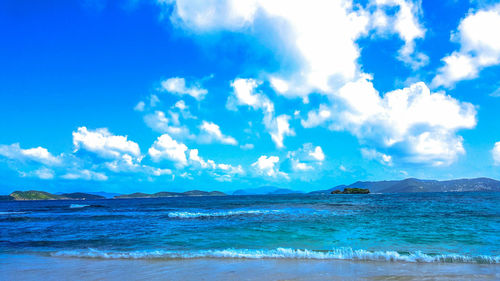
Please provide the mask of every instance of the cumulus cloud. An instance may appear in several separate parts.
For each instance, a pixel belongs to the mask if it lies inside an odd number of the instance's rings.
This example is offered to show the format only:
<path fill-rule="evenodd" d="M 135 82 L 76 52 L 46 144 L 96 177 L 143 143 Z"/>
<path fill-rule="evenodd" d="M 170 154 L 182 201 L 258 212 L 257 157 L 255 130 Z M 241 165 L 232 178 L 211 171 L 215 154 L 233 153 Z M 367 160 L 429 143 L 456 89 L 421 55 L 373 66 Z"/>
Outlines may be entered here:
<path fill-rule="evenodd" d="M 500 165 L 500 142 L 496 142 L 492 150 L 492 155 L 495 165 Z"/>
<path fill-rule="evenodd" d="M 362 9 L 355 7 L 349 1 L 316 1 L 312 3 L 297 1 L 267 1 L 263 0 L 247 1 L 179 1 L 160 1 L 160 3 L 175 6 L 171 18 L 173 22 L 186 28 L 200 32 L 225 29 L 235 31 L 245 31 L 247 27 L 253 24 L 257 13 L 261 13 L 271 26 L 279 27 L 282 35 L 278 38 L 286 48 L 290 50 L 288 57 L 296 60 L 297 69 L 291 74 L 283 73 L 278 73 L 271 75 L 273 87 L 283 94 L 295 96 L 306 95 L 313 90 L 327 91 L 331 88 L 330 81 L 346 81 L 351 79 L 355 76 L 358 69 L 357 60 L 359 56 L 359 49 L 355 42 L 361 35 L 366 33 L 369 20 L 369 15 Z M 343 28 L 332 28 L 340 25 Z"/>
<path fill-rule="evenodd" d="M 256 93 L 255 89 L 263 82 L 253 79 L 238 78 L 231 82 L 231 86 L 233 89 L 232 95 L 228 99 L 227 104 L 227 108 L 231 110 L 237 110 L 237 106 L 249 106 L 257 111 L 259 109 L 266 113 L 270 113 L 274 112 L 274 105 L 267 96 L 261 93 Z"/>
<path fill-rule="evenodd" d="M 173 112 L 169 112 L 169 117 L 167 117 L 163 111 L 158 110 L 152 113 L 144 115 L 144 121 L 148 127 L 152 128 L 155 131 L 161 133 L 167 133 L 174 136 L 182 138 L 193 138 L 194 136 L 190 134 L 189 129 L 185 126 L 180 125 L 179 118 L 177 114 Z"/>
<path fill-rule="evenodd" d="M 7 158 L 14 160 L 21 161 L 32 161 L 51 166 L 54 165 L 58 165 L 62 163 L 62 157 L 52 155 L 47 149 L 42 147 L 38 147 L 26 149 L 22 149 L 18 142 L 10 145 L 0 145 L 0 155 Z"/>
<path fill-rule="evenodd" d="M 101 128 L 93 130 L 90 130 L 85 127 L 79 127 L 73 134 L 73 143 L 75 152 L 80 150 L 84 150 L 92 153 L 108 161 L 104 165 L 109 169 L 115 172 L 126 171 L 133 171 L 139 168 L 139 164 L 143 157 L 141 154 L 139 146 L 136 142 L 129 140 L 127 136 L 114 135 L 109 132 L 107 128 Z"/>
<path fill-rule="evenodd" d="M 267 76 L 271 85 L 278 93 L 291 97 L 296 96 L 304 97 L 313 92 L 329 93 L 339 88 L 345 83 L 357 78 L 361 72 L 358 63 L 360 52 L 356 41 L 373 29 L 382 32 L 397 33 L 405 43 L 399 52 L 399 58 L 415 68 L 427 63 L 427 56 L 416 51 L 415 40 L 425 37 L 425 29 L 419 21 L 421 11 L 419 2 L 400 0 L 372 0 L 364 7 L 359 4 L 354 4 L 350 1 L 315 1 L 311 2 L 297 1 L 262 0 L 240 1 L 231 0 L 223 1 L 209 1 L 163 0 L 158 2 L 163 6 L 174 7 L 170 19 L 175 24 L 198 33 L 225 30 L 236 32 L 250 32 L 258 38 L 265 37 L 267 33 L 259 33 L 257 29 L 251 29 L 258 17 L 260 25 L 263 20 L 268 27 L 267 31 L 274 28 L 279 29 L 275 42 L 270 46 L 281 53 L 288 52 L 283 56 L 287 63 L 293 62 L 294 70 L 287 69 Z M 396 13 L 388 12 L 396 7 L 398 8 Z"/>
<path fill-rule="evenodd" d="M 201 133 L 199 137 L 200 141 L 203 142 L 207 143 L 218 142 L 224 144 L 232 145 L 236 145 L 239 143 L 233 137 L 224 135 L 221 131 L 219 125 L 216 124 L 212 122 L 205 121 L 204 120 L 200 126 L 200 129 Z"/>
<path fill-rule="evenodd" d="M 476 78 L 481 70 L 486 67 L 499 64 L 500 62 L 500 29 L 497 27 L 500 26 L 500 3 L 489 8 L 471 12 L 461 21 L 456 32 L 452 34 L 452 40 L 460 42 L 460 50 L 454 52 L 447 57 L 443 58 L 444 66 L 438 70 L 438 74 L 434 78 L 431 84 L 435 87 L 442 86 L 447 87 L 451 87 L 457 82 L 463 80 Z"/>
<path fill-rule="evenodd" d="M 420 82 L 405 88 L 386 93 L 382 98 L 374 88 L 369 77 L 365 77 L 355 82 L 348 83 L 336 93 L 343 106 L 342 110 L 337 109 L 336 115 L 330 114 L 331 118 L 324 118 L 320 120 L 327 122 L 331 130 L 346 130 L 357 136 L 363 142 L 370 145 L 374 148 L 384 150 L 386 154 L 393 154 L 403 161 L 418 163 L 429 163 L 435 165 L 448 165 L 455 161 L 458 155 L 465 153 L 462 143 L 462 138 L 455 133 L 460 129 L 469 129 L 476 126 L 476 110 L 472 104 L 459 101 L 441 92 L 432 93 L 424 83 Z M 319 124 L 316 120 L 305 120 L 302 125 Z M 317 111 L 307 115 L 315 117 L 321 114 Z M 329 112 L 336 111 L 332 107 Z M 319 108 L 324 111 L 329 109 Z"/>
<path fill-rule="evenodd" d="M 321 104 L 318 110 L 308 112 L 308 114 L 307 119 L 305 119 L 301 120 L 301 125 L 305 128 L 309 128 L 318 126 L 324 123 L 328 120 L 332 118 L 332 114 L 333 114 L 330 107 L 329 106 L 325 104 Z"/>
<path fill-rule="evenodd" d="M 263 175 L 276 178 L 279 177 L 287 178 L 288 180 L 288 175 L 285 173 L 279 170 L 279 157 L 277 156 L 267 156 L 263 155 L 259 157 L 257 161 L 252 164 L 252 166 L 259 175 Z"/>
<path fill-rule="evenodd" d="M 174 162 L 177 167 L 183 167 L 187 165 L 186 151 L 188 149 L 186 145 L 178 142 L 171 138 L 171 136 L 167 134 L 162 134 L 164 135 L 159 136 L 148 151 L 149 155 L 154 161 L 158 162 L 162 160 L 169 160 Z"/>
<path fill-rule="evenodd" d="M 61 176 L 61 178 L 69 180 L 78 180 L 97 181 L 104 181 L 108 180 L 108 177 L 103 173 L 92 171 L 87 169 L 83 169 L 81 170 L 77 170 L 69 172 Z"/>
<path fill-rule="evenodd" d="M 139 111 L 140 112 L 144 111 L 145 107 L 145 103 L 143 101 L 139 101 L 141 102 L 138 102 L 134 108 L 135 111 Z"/>
<path fill-rule="evenodd" d="M 124 155 L 128 155 L 138 157 L 141 155 L 139 145 L 132 141 L 128 140 L 127 136 L 112 135 L 107 128 L 101 128 L 93 130 L 89 130 L 85 127 L 79 127 L 76 131 L 72 133 L 73 137 L 73 144 L 76 151 L 83 149 L 84 150 L 94 153 L 103 158 L 112 159 L 120 158 Z"/>
<path fill-rule="evenodd" d="M 321 147 L 319 146 L 315 146 L 311 143 L 305 143 L 302 147 L 295 151 L 291 151 L 287 153 L 287 158 L 289 158 L 291 162 L 291 166 L 292 170 L 300 172 L 307 171 L 319 168 L 324 160 L 325 156 Z"/>
<path fill-rule="evenodd" d="M 405 42 L 404 46 L 399 50 L 398 58 L 409 65 L 414 69 L 416 69 L 428 63 L 428 57 L 424 54 L 415 50 L 415 40 L 424 38 L 426 30 L 419 21 L 419 16 L 421 13 L 420 2 L 416 2 L 401 0 L 376 0 L 375 3 L 377 9 L 372 15 L 372 26 L 379 32 L 388 32 L 397 33 L 401 39 Z M 393 9 L 394 7 L 398 8 L 397 12 L 392 15 L 389 14 L 387 10 Z"/>
<path fill-rule="evenodd" d="M 211 159 L 205 160 L 199 156 L 197 149 L 190 149 L 189 152 L 189 162 L 192 169 L 204 170 L 208 170 L 211 175 L 215 178 L 215 180 L 223 182 L 232 181 L 236 175 L 243 175 L 244 171 L 241 165 L 235 166 L 229 164 L 217 163 Z"/>
<path fill-rule="evenodd" d="M 243 145 L 240 145 L 240 148 L 244 150 L 250 150 L 254 148 L 254 144 L 248 143 L 247 143 Z"/>
<path fill-rule="evenodd" d="M 33 171 L 27 172 L 19 171 L 21 172 L 19 172 L 22 177 L 34 177 L 45 180 L 53 179 L 54 178 L 56 174 L 55 174 L 54 170 L 50 169 L 46 167 L 42 167 Z"/>
<path fill-rule="evenodd" d="M 187 86 L 184 78 L 177 77 L 173 77 L 165 80 L 161 82 L 162 90 L 175 94 L 180 95 L 187 95 L 191 96 L 197 100 L 203 100 L 208 91 L 200 86 L 198 82 L 193 82 L 191 85 Z"/>
<path fill-rule="evenodd" d="M 381 163 L 382 164 L 390 166 L 392 165 L 392 157 L 389 155 L 384 154 L 373 149 L 362 148 L 361 151 L 362 156 L 367 159 L 371 160 L 375 160 Z"/>
<path fill-rule="evenodd" d="M 263 119 L 263 123 L 270 135 L 272 140 L 278 148 L 284 147 L 283 141 L 285 136 L 292 136 L 296 134 L 289 124 L 290 116 L 286 115 L 282 115 L 275 117 L 274 105 L 264 93 L 257 93 L 256 88 L 263 82 L 252 79 L 236 78 L 231 84 L 233 88 L 233 93 L 229 97 L 227 103 L 227 109 L 236 110 L 237 106 L 248 106 L 256 110 L 261 110 L 264 116 Z"/>

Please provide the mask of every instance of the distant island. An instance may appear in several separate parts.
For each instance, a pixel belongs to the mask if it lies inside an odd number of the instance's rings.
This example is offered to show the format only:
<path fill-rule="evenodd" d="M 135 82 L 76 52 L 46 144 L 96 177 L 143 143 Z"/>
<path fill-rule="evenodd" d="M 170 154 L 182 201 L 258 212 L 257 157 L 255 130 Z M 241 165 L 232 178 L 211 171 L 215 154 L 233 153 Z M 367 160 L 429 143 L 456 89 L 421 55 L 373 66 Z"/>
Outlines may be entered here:
<path fill-rule="evenodd" d="M 344 188 L 344 190 L 343 191 L 339 190 L 335 190 L 331 191 L 331 194 L 368 194 L 370 193 L 369 189 L 357 188 Z"/>
<path fill-rule="evenodd" d="M 192 191 L 181 192 L 183 193 L 173 192 L 160 192 L 152 194 L 142 193 L 135 193 L 124 195 L 115 196 L 114 198 L 117 199 L 144 198 L 157 198 L 170 197 L 203 196 L 224 196 L 228 195 L 224 193 L 219 191 L 211 191 L 211 192 L 196 190 L 190 190 Z"/>
<path fill-rule="evenodd" d="M 329 189 L 313 191 L 306 194 L 357 194 L 380 193 L 406 193 L 429 192 L 500 192 L 500 181 L 488 178 L 460 179 L 443 181 L 409 178 L 402 180 L 380 181 L 359 181 L 349 185 L 339 185 Z M 84 193 L 80 192 L 68 193 L 60 193 L 54 194 L 42 191 L 31 190 L 29 191 L 15 191 L 8 195 L 0 195 L 0 201 L 49 200 L 80 200 L 117 199 L 150 198 L 181 197 L 210 196 L 228 196 L 228 194 L 218 191 L 209 191 L 194 190 L 183 192 L 159 192 L 151 194 L 138 192 L 129 194 L 121 194 L 101 192 L 92 192 Z M 272 186 L 263 186 L 250 189 L 240 189 L 233 192 L 232 195 L 274 195 L 297 194 L 304 194 L 303 192 Z"/>
<path fill-rule="evenodd" d="M 107 199 L 105 196 L 79 192 L 71 193 L 54 194 L 42 191 L 31 190 L 29 191 L 17 191 L 13 192 L 9 195 L 0 196 L 0 201 L 18 201 L 41 200 L 90 200 Z M 152 198 L 175 197 L 204 196 L 226 196 L 224 192 L 214 191 L 210 192 L 195 190 L 180 193 L 174 192 L 160 192 L 152 194 L 140 193 L 135 193 L 124 195 L 117 195 L 112 198 L 119 199 L 142 198 Z"/>
<path fill-rule="evenodd" d="M 86 200 L 105 199 L 105 197 L 97 195 L 90 194 L 78 192 L 74 193 L 51 194 L 43 191 L 30 190 L 28 191 L 17 191 L 13 192 L 9 195 L 1 196 L 0 200 L 9 200 L 7 201 L 14 200 L 18 201 L 31 200 Z"/>
<path fill-rule="evenodd" d="M 309 194 L 330 194 L 332 191 L 347 188 L 361 188 L 368 189 L 373 193 L 403 193 L 426 192 L 479 192 L 483 191 L 492 192 L 500 192 L 500 181 L 488 178 L 461 179 L 441 181 L 433 180 L 424 180 L 412 178 L 402 180 L 382 181 L 359 181 L 349 185 L 340 185 L 329 189 L 310 192 Z"/>

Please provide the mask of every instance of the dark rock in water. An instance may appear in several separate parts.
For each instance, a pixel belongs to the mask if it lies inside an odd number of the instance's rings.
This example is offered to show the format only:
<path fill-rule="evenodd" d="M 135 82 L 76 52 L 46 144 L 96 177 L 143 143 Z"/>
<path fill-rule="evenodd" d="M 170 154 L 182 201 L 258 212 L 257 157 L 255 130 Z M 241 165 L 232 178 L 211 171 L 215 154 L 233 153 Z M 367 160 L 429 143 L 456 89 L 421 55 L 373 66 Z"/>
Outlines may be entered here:
<path fill-rule="evenodd" d="M 337 190 L 332 191 L 331 194 L 368 194 L 370 193 L 369 189 L 357 188 L 344 188 L 344 190 L 343 191 Z"/>

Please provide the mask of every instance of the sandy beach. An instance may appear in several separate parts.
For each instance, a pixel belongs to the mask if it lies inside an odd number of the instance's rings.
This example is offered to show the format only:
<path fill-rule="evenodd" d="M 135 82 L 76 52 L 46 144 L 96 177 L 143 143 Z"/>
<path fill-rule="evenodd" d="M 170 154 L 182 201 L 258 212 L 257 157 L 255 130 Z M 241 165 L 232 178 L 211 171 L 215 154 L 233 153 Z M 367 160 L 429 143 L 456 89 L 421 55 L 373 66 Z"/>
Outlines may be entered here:
<path fill-rule="evenodd" d="M 259 260 L 237 259 L 188 259 L 166 260 L 126 260 L 116 259 L 112 260 L 77 258 L 70 258 L 50 257 L 38 255 L 0 255 L 0 280 L 139 280 L 291 280 L 500 280 L 500 265 L 419 263 L 379 262 L 361 262 L 334 260 L 323 261 L 315 260 L 295 260 L 291 259 L 275 260 L 271 259 Z"/>

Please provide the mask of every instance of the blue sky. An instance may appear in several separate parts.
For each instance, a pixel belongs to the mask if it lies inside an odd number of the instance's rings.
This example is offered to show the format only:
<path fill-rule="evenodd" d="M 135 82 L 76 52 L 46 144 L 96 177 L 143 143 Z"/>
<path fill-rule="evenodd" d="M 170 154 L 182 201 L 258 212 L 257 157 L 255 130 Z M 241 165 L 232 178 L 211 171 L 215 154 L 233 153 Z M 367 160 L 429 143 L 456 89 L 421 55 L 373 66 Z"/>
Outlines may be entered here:
<path fill-rule="evenodd" d="M 500 106 L 500 5 L 494 1 L 414 1 L 406 0 L 338 1 L 145 1 L 7 1 L 0 2 L 0 120 L 0 193 L 6 194 L 18 189 L 38 189 L 56 192 L 87 191 L 133 192 L 182 191 L 193 189 L 232 191 L 237 189 L 269 185 L 306 191 L 322 189 L 359 180 L 379 180 L 408 178 L 443 179 L 484 176 L 500 179 L 500 124 L 498 117 Z"/>

